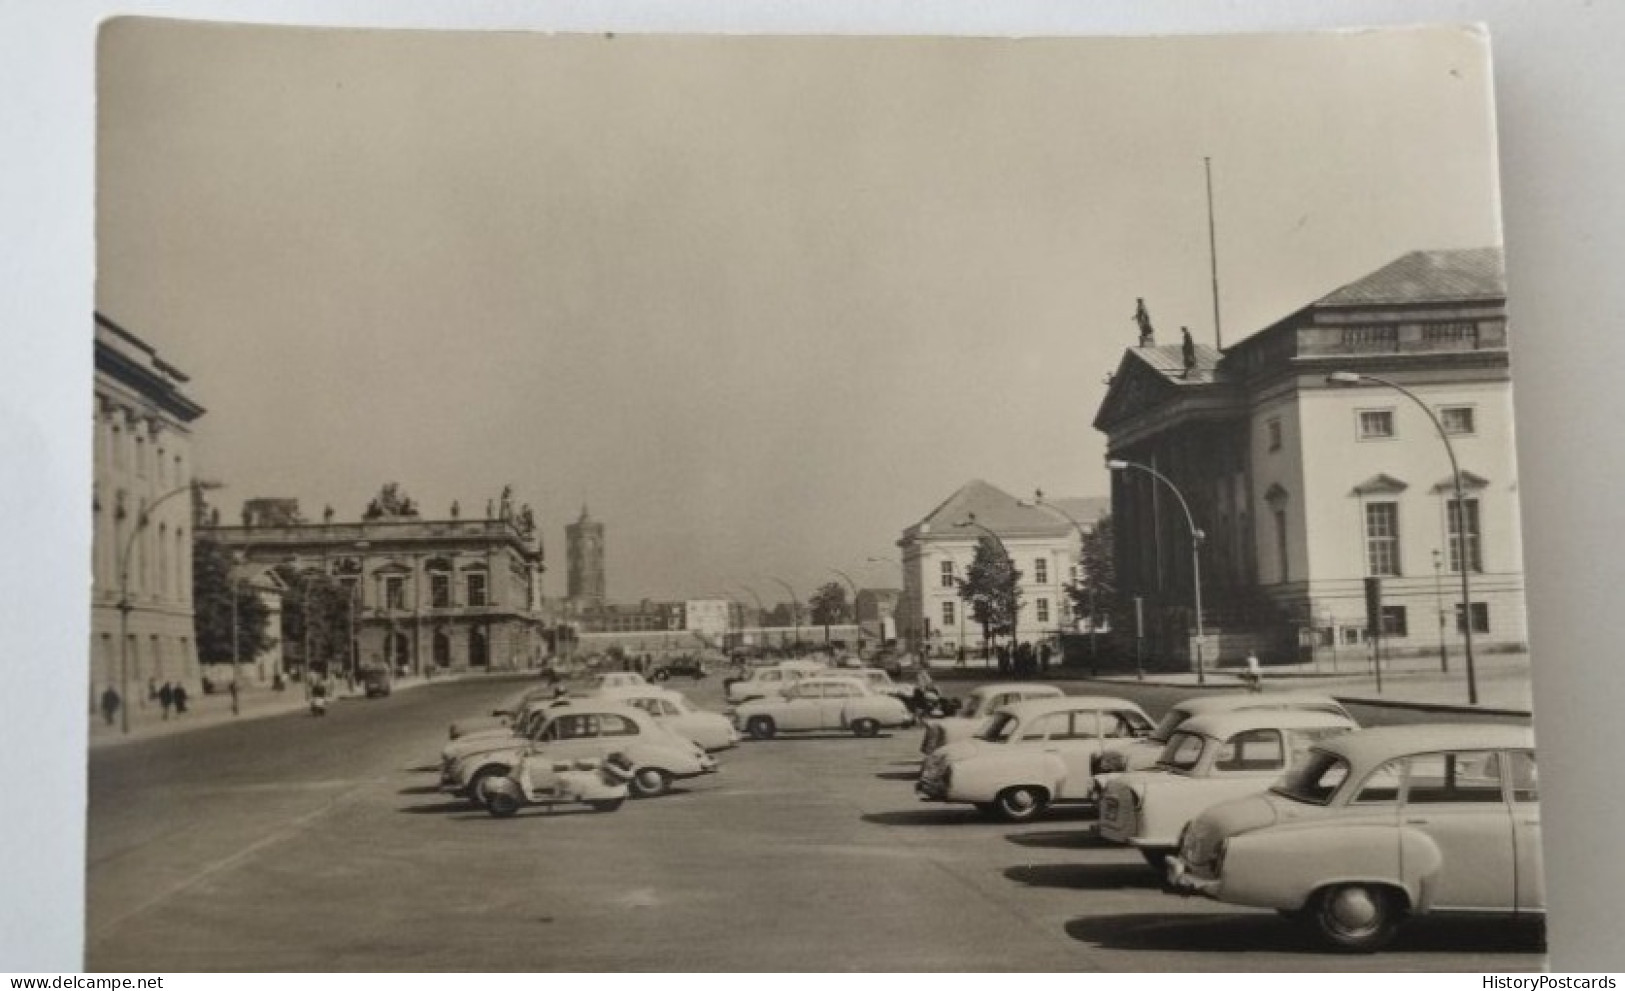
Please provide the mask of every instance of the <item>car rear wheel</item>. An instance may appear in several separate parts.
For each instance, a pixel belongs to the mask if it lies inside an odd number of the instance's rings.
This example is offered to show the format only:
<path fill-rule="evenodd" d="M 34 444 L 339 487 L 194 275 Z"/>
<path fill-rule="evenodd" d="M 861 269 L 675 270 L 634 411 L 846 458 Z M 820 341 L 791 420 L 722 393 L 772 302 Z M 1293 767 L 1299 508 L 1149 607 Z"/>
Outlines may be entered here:
<path fill-rule="evenodd" d="M 1011 822 L 1026 822 L 1035 819 L 1044 811 L 1048 804 L 1048 796 L 1044 789 L 1034 786 L 1024 785 L 1007 788 L 1000 792 L 994 803 L 997 812 L 1001 818 Z"/>
<path fill-rule="evenodd" d="M 1330 886 L 1319 891 L 1313 899 L 1307 917 L 1323 940 L 1332 948 L 1348 952 L 1373 952 L 1383 947 L 1393 938 L 1403 915 L 1400 901 L 1392 891 L 1376 885 L 1353 883 Z"/>
<path fill-rule="evenodd" d="M 652 679 L 657 682 L 665 682 L 669 677 L 669 673 L 663 669 L 653 672 Z"/>
<path fill-rule="evenodd" d="M 851 729 L 857 737 L 873 737 L 879 734 L 879 726 L 876 720 L 868 718 L 861 718 L 851 722 Z"/>
<path fill-rule="evenodd" d="M 667 772 L 659 768 L 645 767 L 637 770 L 629 784 L 629 789 L 634 796 L 640 798 L 656 796 L 669 790 L 671 778 Z"/>
<path fill-rule="evenodd" d="M 498 818 L 505 818 L 513 816 L 519 809 L 520 803 L 517 797 L 506 791 L 493 792 L 486 801 L 485 806 L 489 814 Z"/>
<path fill-rule="evenodd" d="M 749 719 L 747 723 L 747 732 L 753 738 L 759 740 L 767 740 L 773 738 L 776 732 L 776 725 L 770 717 L 762 716 L 757 716 Z"/>

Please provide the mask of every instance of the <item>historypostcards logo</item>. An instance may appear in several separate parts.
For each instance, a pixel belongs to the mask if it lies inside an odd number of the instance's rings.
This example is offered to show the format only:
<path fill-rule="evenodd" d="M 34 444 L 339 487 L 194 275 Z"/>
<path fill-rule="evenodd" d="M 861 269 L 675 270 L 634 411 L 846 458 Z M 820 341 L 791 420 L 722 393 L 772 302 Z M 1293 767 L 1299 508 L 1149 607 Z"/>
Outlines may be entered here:
<path fill-rule="evenodd" d="M 1507 977 L 1490 975 L 1482 978 L 1481 987 L 1501 991 L 1541 991 L 1563 989 L 1613 989 L 1617 986 L 1613 977 L 1606 976 L 1594 978 L 1574 977 L 1555 977 L 1548 975 L 1536 977 Z"/>

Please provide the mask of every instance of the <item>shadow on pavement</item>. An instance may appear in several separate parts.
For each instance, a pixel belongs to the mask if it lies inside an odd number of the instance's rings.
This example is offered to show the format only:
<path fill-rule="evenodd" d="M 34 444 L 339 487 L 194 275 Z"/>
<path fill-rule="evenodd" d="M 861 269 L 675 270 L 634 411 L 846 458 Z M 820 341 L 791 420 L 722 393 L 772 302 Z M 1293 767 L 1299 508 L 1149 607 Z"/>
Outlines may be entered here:
<path fill-rule="evenodd" d="M 1084 890 L 1125 889 L 1133 888 L 1161 890 L 1161 878 L 1138 858 L 1133 863 L 1117 864 L 1059 864 L 1025 865 L 1008 868 L 1003 873 L 1008 879 L 1032 886 Z"/>
<path fill-rule="evenodd" d="M 404 769 L 408 773 L 428 773 L 438 771 L 441 767 L 437 764 L 424 764 L 411 767 Z"/>
<path fill-rule="evenodd" d="M 433 785 L 428 785 L 412 786 L 404 788 L 398 790 L 397 794 L 406 795 L 413 795 L 434 794 L 440 792 L 440 787 L 437 783 Z"/>
<path fill-rule="evenodd" d="M 477 809 L 467 801 L 462 799 L 450 799 L 442 802 L 404 806 L 397 811 L 416 815 L 482 811 Z"/>
<path fill-rule="evenodd" d="M 961 807 L 949 808 L 910 809 L 861 815 L 862 821 L 887 826 L 958 826 L 970 824 L 995 825 L 973 809 Z"/>
<path fill-rule="evenodd" d="M 1073 849 L 1116 847 L 1120 846 L 1100 838 L 1090 827 L 1081 827 L 1073 829 L 1010 834 L 1005 837 L 1008 842 L 1027 847 Z"/>
<path fill-rule="evenodd" d="M 1276 915 L 1242 911 L 1234 914 L 1184 913 L 1147 913 L 1079 918 L 1069 921 L 1064 928 L 1071 938 L 1105 948 L 1173 952 L 1226 952 L 1263 951 L 1330 955 L 1309 930 Z M 1385 953 L 1515 953 L 1544 954 L 1545 932 L 1541 920 L 1442 918 L 1419 918 L 1406 923 Z"/>
<path fill-rule="evenodd" d="M 918 779 L 920 773 L 916 770 L 898 771 L 887 771 L 877 772 L 874 776 L 880 779 L 887 780 L 910 781 Z"/>

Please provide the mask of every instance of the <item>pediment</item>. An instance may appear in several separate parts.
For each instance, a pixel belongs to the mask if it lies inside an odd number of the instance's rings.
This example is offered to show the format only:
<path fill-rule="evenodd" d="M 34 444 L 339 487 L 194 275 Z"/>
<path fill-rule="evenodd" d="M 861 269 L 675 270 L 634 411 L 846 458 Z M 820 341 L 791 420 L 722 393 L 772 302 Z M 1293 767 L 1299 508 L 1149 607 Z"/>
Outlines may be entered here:
<path fill-rule="evenodd" d="M 1463 470 L 1461 474 L 1462 490 L 1467 491 L 1480 491 L 1489 487 L 1488 480 L 1472 472 Z M 1448 475 L 1433 486 L 1431 491 L 1435 493 L 1454 491 L 1454 475 Z"/>
<path fill-rule="evenodd" d="M 1379 473 L 1356 485 L 1352 491 L 1357 495 L 1363 496 L 1377 494 L 1396 494 L 1402 492 L 1408 487 L 1407 483 L 1384 473 Z"/>
<path fill-rule="evenodd" d="M 1175 390 L 1165 379 L 1136 359 L 1131 351 L 1125 354 L 1110 382 L 1094 421 L 1095 428 L 1105 431 L 1113 425 L 1131 420 L 1164 404 Z"/>

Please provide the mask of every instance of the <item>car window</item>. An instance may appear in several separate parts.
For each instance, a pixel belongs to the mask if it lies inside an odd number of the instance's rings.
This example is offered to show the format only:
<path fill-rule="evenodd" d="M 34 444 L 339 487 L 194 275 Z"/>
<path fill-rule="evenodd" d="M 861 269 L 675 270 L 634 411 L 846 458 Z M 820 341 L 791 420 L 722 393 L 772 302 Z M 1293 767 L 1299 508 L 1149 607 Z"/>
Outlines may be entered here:
<path fill-rule="evenodd" d="M 671 716 L 681 715 L 682 711 L 676 704 L 668 700 L 661 700 L 659 704 L 660 708 L 660 714 Z"/>
<path fill-rule="evenodd" d="M 1324 751 L 1312 750 L 1306 759 L 1288 774 L 1283 783 L 1271 791 L 1297 801 L 1325 805 L 1347 778 L 1350 770 L 1348 763 L 1341 757 Z"/>
<path fill-rule="evenodd" d="M 558 717 L 550 727 L 547 739 L 566 740 L 597 737 L 598 733 L 598 717 L 584 714 L 574 714 Z"/>
<path fill-rule="evenodd" d="M 1058 738 L 1070 736 L 1070 713 L 1051 713 L 1034 720 L 1024 727 L 1021 734 L 1021 740 L 1042 740 L 1053 736 Z"/>
<path fill-rule="evenodd" d="M 1220 749 L 1214 764 L 1214 770 L 1222 772 L 1271 770 L 1284 768 L 1286 763 L 1283 742 L 1280 731 L 1272 728 L 1262 728 L 1239 733 L 1227 740 Z"/>
<path fill-rule="evenodd" d="M 978 709 L 978 705 L 981 700 L 978 696 L 972 695 L 967 700 L 959 714 L 963 718 L 970 718 L 976 716 Z"/>
<path fill-rule="evenodd" d="M 1150 739 L 1156 742 L 1165 742 L 1170 740 L 1175 729 L 1190 717 L 1189 713 L 1180 708 L 1176 707 L 1167 712 L 1151 733 Z"/>
<path fill-rule="evenodd" d="M 621 700 L 629 705 L 643 710 L 653 715 L 659 715 L 659 701 L 651 698 L 628 698 Z"/>
<path fill-rule="evenodd" d="M 1005 742 L 1012 736 L 1018 725 L 1016 718 L 1008 713 L 999 713 L 991 718 L 977 735 L 978 738 L 991 742 Z"/>
<path fill-rule="evenodd" d="M 1475 803 L 1501 803 L 1503 799 L 1498 753 L 1490 752 L 1453 752 L 1416 755 L 1411 758 L 1405 798 L 1408 804 Z"/>
<path fill-rule="evenodd" d="M 775 671 L 763 671 L 758 672 L 759 680 L 766 681 L 777 681 L 782 680 L 782 676 L 781 672 Z"/>
<path fill-rule="evenodd" d="M 1110 737 L 1141 737 L 1147 735 L 1153 727 L 1149 720 L 1140 713 L 1133 710 L 1117 710 L 1110 714 L 1116 721 L 1114 726 L 1109 719 L 1105 722 L 1106 735 Z"/>
<path fill-rule="evenodd" d="M 1535 755 L 1532 751 L 1514 751 L 1507 755 L 1507 761 L 1512 788 L 1513 802 L 1518 803 L 1538 802 L 1538 780 Z"/>
<path fill-rule="evenodd" d="M 621 737 L 638 735 L 639 731 L 637 724 L 632 720 L 617 714 L 605 714 L 599 717 L 599 735 L 607 737 Z"/>
<path fill-rule="evenodd" d="M 1384 764 L 1369 775 L 1361 784 L 1353 800 L 1353 804 L 1393 804 L 1397 803 L 1406 760 L 1402 758 Z"/>
<path fill-rule="evenodd" d="M 824 697 L 829 698 L 846 698 L 855 697 L 861 693 L 856 686 L 841 684 L 826 684 L 824 691 Z"/>
<path fill-rule="evenodd" d="M 1176 732 L 1166 745 L 1159 759 L 1160 764 L 1178 770 L 1189 770 L 1195 767 L 1200 759 L 1205 742 L 1205 738 L 1198 734 L 1185 732 Z"/>

